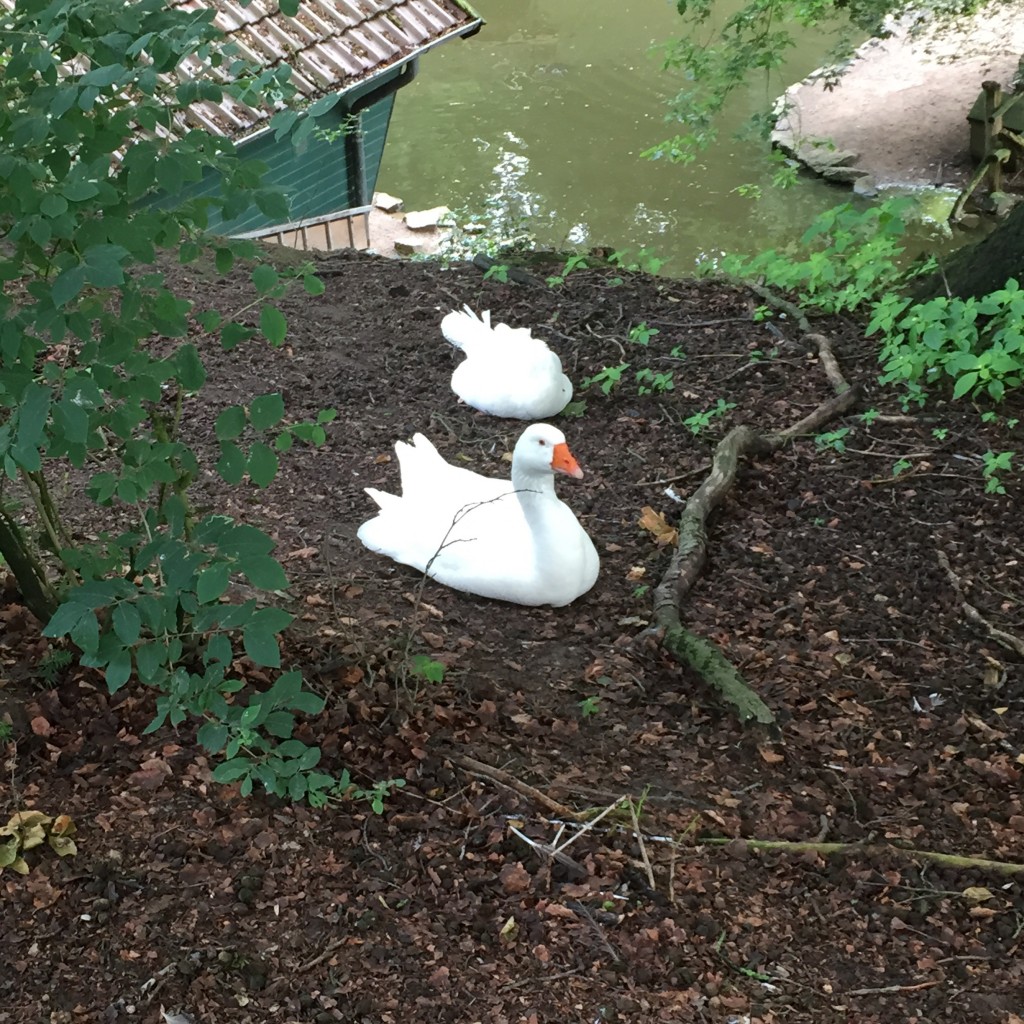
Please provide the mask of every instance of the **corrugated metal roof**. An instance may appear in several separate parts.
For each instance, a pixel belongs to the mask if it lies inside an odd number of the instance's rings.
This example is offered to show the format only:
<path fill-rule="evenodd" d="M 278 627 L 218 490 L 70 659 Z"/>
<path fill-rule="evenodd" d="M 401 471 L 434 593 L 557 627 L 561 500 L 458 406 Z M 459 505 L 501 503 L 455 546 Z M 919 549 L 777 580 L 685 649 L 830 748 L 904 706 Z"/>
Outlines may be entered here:
<path fill-rule="evenodd" d="M 482 21 L 463 0 L 303 0 L 295 17 L 283 15 L 276 0 L 253 0 L 244 6 L 235 0 L 170 0 L 169 7 L 187 10 L 214 9 L 215 22 L 245 58 L 263 69 L 287 65 L 293 69 L 290 80 L 302 100 L 311 101 L 324 95 L 347 90 L 382 73 L 411 57 L 449 38 L 470 32 Z M 255 109 L 226 96 L 220 103 L 202 102 L 192 105 L 185 120 L 208 131 L 237 138 L 262 126 L 272 116 L 273 109 Z M 183 81 L 210 76 L 225 84 L 230 79 L 225 69 L 212 69 L 195 57 L 181 63 L 175 73 Z M 12 11 L 17 0 L 0 0 L 0 6 Z"/>

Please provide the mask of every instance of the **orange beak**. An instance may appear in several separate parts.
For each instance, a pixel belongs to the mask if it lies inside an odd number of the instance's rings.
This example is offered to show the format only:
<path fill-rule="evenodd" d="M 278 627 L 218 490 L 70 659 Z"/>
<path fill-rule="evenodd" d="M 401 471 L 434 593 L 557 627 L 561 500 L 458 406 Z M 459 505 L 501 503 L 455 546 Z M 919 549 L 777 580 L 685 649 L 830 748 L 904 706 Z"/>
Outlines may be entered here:
<path fill-rule="evenodd" d="M 577 461 L 565 442 L 554 445 L 551 464 L 553 471 L 563 473 L 577 479 L 583 478 L 584 474 Z"/>

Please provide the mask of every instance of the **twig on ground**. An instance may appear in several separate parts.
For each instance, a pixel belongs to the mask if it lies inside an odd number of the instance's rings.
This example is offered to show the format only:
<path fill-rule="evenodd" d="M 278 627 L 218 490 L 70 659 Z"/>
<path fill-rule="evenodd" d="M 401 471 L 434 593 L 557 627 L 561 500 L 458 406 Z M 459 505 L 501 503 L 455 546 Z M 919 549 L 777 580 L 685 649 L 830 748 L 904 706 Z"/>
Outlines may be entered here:
<path fill-rule="evenodd" d="M 982 870 L 1004 875 L 1024 874 L 1024 863 L 998 861 L 982 858 L 876 843 L 809 842 L 772 840 L 742 839 L 747 848 L 781 852 L 803 853 L 810 852 L 826 856 L 848 853 L 858 853 L 870 856 L 885 856 L 911 860 L 916 858 L 949 867 Z M 738 841 L 734 839 L 700 837 L 693 840 L 693 845 L 715 845 L 724 846 Z"/>
<path fill-rule="evenodd" d="M 891 994 L 915 991 L 934 987 L 942 983 L 941 978 L 929 981 L 910 985 L 892 985 L 888 986 L 863 988 L 846 991 L 838 994 L 844 996 L 860 996 L 880 994 Z"/>
<path fill-rule="evenodd" d="M 634 802 L 630 796 L 627 802 L 641 855 L 646 870 L 649 886 L 653 892 L 657 888 L 651 863 L 647 853 Z"/>
<path fill-rule="evenodd" d="M 345 943 L 346 939 L 340 939 L 332 942 L 318 955 L 311 960 L 298 966 L 295 970 L 298 973 L 303 973 L 318 965 L 330 956 Z"/>
<path fill-rule="evenodd" d="M 468 756 L 450 753 L 448 757 L 452 762 L 464 768 L 473 774 L 488 778 L 505 786 L 532 800 L 554 814 L 572 821 L 581 821 L 581 814 L 561 804 L 535 788 L 525 783 L 501 769 L 493 767 Z"/>
<path fill-rule="evenodd" d="M 963 590 L 960 579 L 952 569 L 948 558 L 942 550 L 936 552 L 938 562 L 945 572 L 951 584 L 961 601 L 961 607 L 967 619 L 985 630 L 991 639 L 1008 649 L 1024 657 L 1024 640 L 992 625 L 974 606 L 967 602 Z"/>
<path fill-rule="evenodd" d="M 554 847 L 553 844 L 545 844 L 532 839 L 515 826 L 509 825 L 510 832 L 527 845 L 544 856 L 555 860 L 580 878 L 584 878 L 588 875 L 586 869 L 575 860 Z"/>

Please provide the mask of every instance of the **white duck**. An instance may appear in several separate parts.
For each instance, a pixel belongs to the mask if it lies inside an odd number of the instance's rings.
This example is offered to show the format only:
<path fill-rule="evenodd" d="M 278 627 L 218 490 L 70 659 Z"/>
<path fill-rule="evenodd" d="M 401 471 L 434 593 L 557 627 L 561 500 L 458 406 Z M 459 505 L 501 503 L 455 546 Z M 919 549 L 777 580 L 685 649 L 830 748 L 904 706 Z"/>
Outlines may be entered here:
<path fill-rule="evenodd" d="M 357 535 L 365 547 L 422 571 L 443 584 L 468 593 L 526 605 L 566 605 L 590 589 L 598 576 L 599 558 L 596 549 L 570 508 L 555 493 L 554 472 L 578 478 L 584 476 L 561 431 L 547 424 L 533 424 L 522 433 L 513 451 L 511 481 L 492 478 L 446 463 L 426 436 L 416 433 L 411 444 L 396 443 L 402 490 L 401 496 L 366 487 L 366 491 L 381 509 L 376 517 L 362 524 Z"/>
<path fill-rule="evenodd" d="M 535 338 L 528 328 L 513 328 L 504 323 L 491 327 L 489 310 L 479 317 L 467 305 L 463 310 L 450 312 L 442 319 L 441 332 L 451 344 L 465 353 L 466 359 L 454 370 L 451 381 L 452 390 L 469 405 L 483 412 L 499 417 L 532 420 L 555 415 L 571 400 L 573 388 L 569 379 L 563 372 L 560 360 L 543 339 Z"/>

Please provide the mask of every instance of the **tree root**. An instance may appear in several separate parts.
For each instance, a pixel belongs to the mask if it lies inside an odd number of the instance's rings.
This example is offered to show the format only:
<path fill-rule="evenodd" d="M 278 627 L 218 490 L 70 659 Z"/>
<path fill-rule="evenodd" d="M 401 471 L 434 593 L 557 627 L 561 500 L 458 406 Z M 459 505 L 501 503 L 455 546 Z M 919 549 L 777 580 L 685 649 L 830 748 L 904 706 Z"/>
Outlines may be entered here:
<path fill-rule="evenodd" d="M 692 846 L 711 845 L 724 846 L 735 843 L 753 849 L 791 853 L 815 853 L 825 857 L 840 854 L 863 854 L 869 856 L 894 856 L 902 860 L 923 860 L 945 867 L 980 870 L 1002 875 L 1024 874 L 1024 863 L 998 861 L 982 858 L 895 846 L 887 844 L 826 842 L 712 838 L 697 837 L 692 840 Z"/>
<path fill-rule="evenodd" d="M 668 566 L 653 594 L 653 632 L 665 651 L 680 664 L 691 667 L 734 708 L 741 722 L 755 721 L 768 726 L 774 725 L 775 719 L 770 709 L 752 689 L 738 670 L 713 643 L 695 635 L 682 625 L 681 608 L 688 593 L 702 572 L 707 556 L 707 521 L 712 511 L 723 501 L 735 482 L 740 459 L 773 454 L 797 436 L 819 432 L 825 424 L 848 411 L 859 400 L 859 389 L 851 387 L 843 376 L 828 339 L 819 334 L 807 333 L 804 340 L 816 346 L 822 368 L 835 393 L 802 419 L 781 431 L 761 432 L 748 425 L 733 427 L 717 446 L 708 475 L 686 503 L 679 520 L 679 539 Z M 796 311 L 803 324 L 808 322 Z"/>

